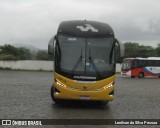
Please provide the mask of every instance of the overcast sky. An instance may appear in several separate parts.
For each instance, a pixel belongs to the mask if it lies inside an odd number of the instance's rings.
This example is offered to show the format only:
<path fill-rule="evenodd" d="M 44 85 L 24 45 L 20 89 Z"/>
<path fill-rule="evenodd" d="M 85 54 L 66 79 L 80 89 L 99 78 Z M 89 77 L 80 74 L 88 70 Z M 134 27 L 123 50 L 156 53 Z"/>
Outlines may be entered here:
<path fill-rule="evenodd" d="M 150 45 L 156 46 L 157 43 L 160 43 L 160 0 L 0 0 L 0 45 L 6 43 L 12 44 L 15 43 L 19 43 L 30 44 L 42 49 L 47 49 L 48 42 L 53 35 L 56 34 L 57 29 L 60 22 L 65 20 L 85 20 L 83 19 L 99 21 L 107 23 L 111 25 L 114 31 L 117 38 L 123 42 L 129 41 L 140 42 Z"/>

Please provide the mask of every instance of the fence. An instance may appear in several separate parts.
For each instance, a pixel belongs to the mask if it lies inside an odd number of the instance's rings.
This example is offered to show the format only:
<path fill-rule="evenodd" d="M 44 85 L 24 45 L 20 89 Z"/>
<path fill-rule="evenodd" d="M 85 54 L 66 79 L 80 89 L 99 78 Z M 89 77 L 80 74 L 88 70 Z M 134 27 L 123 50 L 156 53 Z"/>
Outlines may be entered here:
<path fill-rule="evenodd" d="M 29 70 L 43 70 L 48 71 L 53 70 L 53 61 L 46 61 L 30 60 L 23 60 L 19 61 L 0 61 L 0 68 L 5 68 L 14 69 Z M 120 72 L 121 66 L 120 64 L 116 64 L 116 72 Z"/>

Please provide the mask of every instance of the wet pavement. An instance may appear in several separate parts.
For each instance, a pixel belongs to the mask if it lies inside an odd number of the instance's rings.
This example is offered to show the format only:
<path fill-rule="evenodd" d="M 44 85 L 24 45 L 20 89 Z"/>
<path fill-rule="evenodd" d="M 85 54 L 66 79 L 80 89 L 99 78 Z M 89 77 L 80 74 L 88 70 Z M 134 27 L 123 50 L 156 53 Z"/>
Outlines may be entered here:
<path fill-rule="evenodd" d="M 50 96 L 50 90 L 53 79 L 53 72 L 23 71 L 0 71 L 0 119 L 61 119 L 160 119 L 160 78 L 154 77 L 143 78 L 143 79 L 125 77 L 118 74 L 116 80 L 115 100 L 111 102 L 107 105 L 103 105 L 96 102 L 66 102 L 62 104 L 55 104 L 52 100 Z M 96 127 L 121 127 L 119 126 L 93 126 Z M 157 127 L 155 126 L 146 126 L 135 126 L 140 128 L 147 127 Z M 74 126 L 56 126 L 59 127 L 74 127 Z M 134 126 L 120 126 L 123 127 L 136 127 Z M 52 127 L 51 125 L 46 127 Z M 75 126 L 78 127 L 82 126 Z"/>

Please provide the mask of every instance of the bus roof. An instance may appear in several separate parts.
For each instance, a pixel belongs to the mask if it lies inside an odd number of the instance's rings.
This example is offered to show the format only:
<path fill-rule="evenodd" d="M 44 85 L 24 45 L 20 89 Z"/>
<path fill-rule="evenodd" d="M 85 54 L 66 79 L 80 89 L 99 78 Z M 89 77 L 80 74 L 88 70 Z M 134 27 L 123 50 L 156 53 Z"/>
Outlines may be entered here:
<path fill-rule="evenodd" d="M 136 58 L 125 58 L 122 60 L 134 60 Z"/>
<path fill-rule="evenodd" d="M 153 60 L 160 60 L 160 57 L 148 57 L 148 59 Z"/>
<path fill-rule="evenodd" d="M 61 33 L 75 36 L 84 37 L 99 37 L 112 36 L 113 38 L 114 34 L 114 33 L 112 29 L 108 24 L 100 22 L 94 21 L 79 20 L 76 20 L 72 21 L 65 21 L 61 22 L 58 29 L 58 33 Z"/>
<path fill-rule="evenodd" d="M 134 59 L 141 60 L 160 60 L 160 57 L 149 57 L 147 58 L 138 57 L 134 58 L 124 58 L 124 60 L 136 60 Z"/>

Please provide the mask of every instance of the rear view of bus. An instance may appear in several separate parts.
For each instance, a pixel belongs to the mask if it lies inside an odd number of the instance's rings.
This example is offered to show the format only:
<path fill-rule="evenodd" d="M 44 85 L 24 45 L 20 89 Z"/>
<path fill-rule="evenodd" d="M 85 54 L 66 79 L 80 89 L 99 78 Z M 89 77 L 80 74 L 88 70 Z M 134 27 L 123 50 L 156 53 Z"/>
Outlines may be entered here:
<path fill-rule="evenodd" d="M 68 21 L 62 22 L 59 26 L 57 33 L 54 37 L 52 37 L 49 43 L 48 52 L 53 55 L 54 61 L 54 82 L 51 88 L 51 96 L 54 102 L 57 102 L 61 100 L 81 100 L 104 101 L 111 101 L 114 99 L 115 79 L 115 48 L 116 44 L 123 53 L 123 46 L 119 41 L 115 39 L 113 30 L 108 24 L 94 21 L 78 21 Z M 123 56 L 122 52 L 121 56 Z"/>

